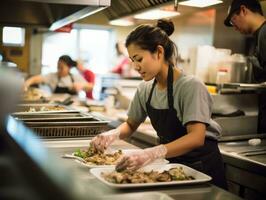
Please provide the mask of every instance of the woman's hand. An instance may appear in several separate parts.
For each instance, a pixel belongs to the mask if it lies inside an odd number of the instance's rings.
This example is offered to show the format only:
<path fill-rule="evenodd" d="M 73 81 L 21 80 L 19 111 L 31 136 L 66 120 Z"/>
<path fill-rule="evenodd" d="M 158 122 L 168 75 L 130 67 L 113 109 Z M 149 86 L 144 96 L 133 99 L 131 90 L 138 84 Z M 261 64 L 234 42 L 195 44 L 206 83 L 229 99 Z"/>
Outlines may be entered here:
<path fill-rule="evenodd" d="M 109 147 L 111 143 L 112 143 L 116 140 L 119 139 L 120 131 L 119 129 L 112 129 L 112 130 L 105 132 L 102 133 L 96 136 L 92 139 L 91 144 L 98 150 L 102 152 Z"/>
<path fill-rule="evenodd" d="M 139 150 L 128 155 L 125 155 L 117 165 L 116 168 L 117 171 L 130 170 L 136 170 L 150 163 L 159 158 L 165 158 L 166 154 L 167 154 L 167 150 L 165 146 L 166 145 L 160 145 L 154 147 L 145 149 L 143 150 Z"/>

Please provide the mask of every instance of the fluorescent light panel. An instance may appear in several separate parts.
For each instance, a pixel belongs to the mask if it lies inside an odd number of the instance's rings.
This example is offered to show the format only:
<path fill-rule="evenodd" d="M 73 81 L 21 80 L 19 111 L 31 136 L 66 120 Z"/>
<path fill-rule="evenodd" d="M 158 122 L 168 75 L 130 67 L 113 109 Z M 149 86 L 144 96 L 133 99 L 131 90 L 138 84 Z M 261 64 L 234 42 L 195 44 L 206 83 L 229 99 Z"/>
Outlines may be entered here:
<path fill-rule="evenodd" d="M 147 11 L 139 14 L 134 15 L 134 18 L 139 19 L 154 20 L 163 18 L 167 18 L 174 17 L 180 15 L 180 13 L 179 12 L 169 11 L 162 10 L 158 9 L 154 9 L 154 10 Z"/>
<path fill-rule="evenodd" d="M 224 2 L 220 0 L 188 0 L 186 1 L 180 2 L 179 5 L 189 6 L 194 7 L 199 7 L 201 8 L 210 6 L 222 3 Z"/>
<path fill-rule="evenodd" d="M 122 19 L 124 18 L 120 19 L 112 20 L 109 22 L 109 24 L 117 26 L 130 26 L 134 25 L 134 22 L 130 20 L 126 19 Z"/>

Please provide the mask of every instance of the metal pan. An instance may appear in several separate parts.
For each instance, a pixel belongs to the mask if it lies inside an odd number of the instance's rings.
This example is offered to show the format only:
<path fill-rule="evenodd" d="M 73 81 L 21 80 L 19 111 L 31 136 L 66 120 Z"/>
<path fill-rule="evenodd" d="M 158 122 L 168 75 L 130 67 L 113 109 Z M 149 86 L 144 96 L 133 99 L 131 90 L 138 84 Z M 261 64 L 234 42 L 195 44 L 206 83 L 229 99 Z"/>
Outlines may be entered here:
<path fill-rule="evenodd" d="M 12 114 L 19 115 L 34 115 L 38 114 L 53 113 L 80 113 L 76 110 L 74 110 L 69 107 L 63 105 L 53 104 L 18 104 L 16 108 L 16 112 L 15 112 Z M 52 111 L 53 107 L 57 107 L 61 109 L 59 110 L 53 110 Z M 45 108 L 52 109 L 47 111 L 41 109 Z M 37 110 L 33 112 L 30 112 L 29 113 L 30 109 L 35 110 Z"/>

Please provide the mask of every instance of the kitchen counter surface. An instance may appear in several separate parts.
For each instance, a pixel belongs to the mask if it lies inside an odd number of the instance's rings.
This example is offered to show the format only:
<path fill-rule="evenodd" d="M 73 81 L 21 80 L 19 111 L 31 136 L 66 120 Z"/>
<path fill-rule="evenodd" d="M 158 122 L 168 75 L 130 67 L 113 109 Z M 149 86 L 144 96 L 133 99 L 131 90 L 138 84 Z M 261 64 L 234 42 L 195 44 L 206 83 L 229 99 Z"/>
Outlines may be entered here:
<path fill-rule="evenodd" d="M 73 173 L 76 178 L 80 179 L 80 183 L 84 184 L 84 191 L 88 191 L 88 198 L 92 191 L 93 191 L 95 195 L 98 195 L 102 197 L 110 195 L 123 194 L 133 194 L 137 192 L 161 192 L 168 195 L 174 199 L 187 199 L 191 200 L 198 199 L 217 199 L 215 200 L 224 199 L 240 199 L 240 198 L 232 194 L 209 183 L 192 185 L 180 186 L 150 187 L 152 188 L 126 189 L 114 189 L 104 184 L 91 175 L 89 171 L 89 168 L 82 166 L 78 163 L 70 159 L 65 159 L 60 156 L 64 154 L 72 152 L 78 148 L 87 147 L 89 140 L 83 140 L 69 139 L 64 141 L 54 140 L 42 140 L 43 145 L 56 154 L 59 160 L 63 162 L 70 172 Z M 116 142 L 112 146 L 113 149 L 135 149 L 138 147 L 121 140 Z"/>

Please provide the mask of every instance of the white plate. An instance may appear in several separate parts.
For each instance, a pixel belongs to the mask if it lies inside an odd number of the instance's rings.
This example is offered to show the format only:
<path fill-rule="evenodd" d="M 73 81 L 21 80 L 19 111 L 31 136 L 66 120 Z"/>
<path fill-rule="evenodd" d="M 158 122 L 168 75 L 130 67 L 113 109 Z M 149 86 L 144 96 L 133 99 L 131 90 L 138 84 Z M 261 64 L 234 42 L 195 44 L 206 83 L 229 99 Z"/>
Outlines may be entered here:
<path fill-rule="evenodd" d="M 102 168 L 94 168 L 90 170 L 91 174 L 92 174 L 98 179 L 102 182 L 109 186 L 116 188 L 126 188 L 147 187 L 157 186 L 174 185 L 178 185 L 193 184 L 207 182 L 211 180 L 211 177 L 203 173 L 181 164 L 165 164 L 163 165 L 149 165 L 143 168 L 143 170 L 148 172 L 152 170 L 158 171 L 161 172 L 165 170 L 168 170 L 175 167 L 183 167 L 184 172 L 189 176 L 192 176 L 196 179 L 192 180 L 176 181 L 166 182 L 146 183 L 137 183 L 119 184 L 111 183 L 105 180 L 101 175 L 102 172 L 106 173 L 110 173 L 116 169 L 114 167 Z"/>
<path fill-rule="evenodd" d="M 76 162 L 83 166 L 90 168 L 98 168 L 113 167 L 116 165 L 98 165 L 86 163 L 82 162 L 78 160 L 75 160 L 75 162 Z M 155 161 L 150 164 L 155 165 L 161 165 L 169 163 L 169 161 L 165 159 L 156 159 Z M 126 150 L 122 150 L 122 154 L 127 154 L 134 153 L 134 151 L 140 150 L 138 149 L 128 149 Z M 117 152 L 117 150 L 109 150 L 108 153 L 112 153 Z M 71 154 L 74 155 L 74 153 Z"/>

